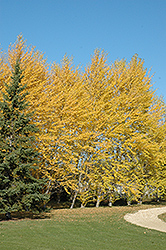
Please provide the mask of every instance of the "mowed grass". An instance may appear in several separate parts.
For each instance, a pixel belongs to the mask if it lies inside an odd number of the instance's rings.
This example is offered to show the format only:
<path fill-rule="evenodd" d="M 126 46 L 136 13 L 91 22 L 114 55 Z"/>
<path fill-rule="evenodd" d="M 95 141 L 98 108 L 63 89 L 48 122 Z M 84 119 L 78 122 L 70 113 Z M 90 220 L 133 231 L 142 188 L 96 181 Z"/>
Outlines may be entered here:
<path fill-rule="evenodd" d="M 165 222 L 166 222 L 166 213 L 159 215 L 158 217 Z"/>
<path fill-rule="evenodd" d="M 34 250 L 66 249 L 75 250 L 83 249 L 87 250 L 89 249 L 102 250 L 106 249 L 115 250 L 113 249 L 122 250 L 134 250 L 138 249 L 143 250 L 154 250 L 152 249 L 163 250 L 166 246 L 166 233 L 160 232 L 139 227 L 126 222 L 123 217 L 127 213 L 133 213 L 141 209 L 151 208 L 155 206 L 144 205 L 139 206 L 119 207 L 82 208 L 84 209 L 79 208 L 71 210 L 69 209 L 64 209 L 52 210 L 46 219 L 20 219 L 22 220 L 15 219 L 11 221 L 0 221 L 0 249 L 3 250 L 27 250 L 25 249 Z"/>

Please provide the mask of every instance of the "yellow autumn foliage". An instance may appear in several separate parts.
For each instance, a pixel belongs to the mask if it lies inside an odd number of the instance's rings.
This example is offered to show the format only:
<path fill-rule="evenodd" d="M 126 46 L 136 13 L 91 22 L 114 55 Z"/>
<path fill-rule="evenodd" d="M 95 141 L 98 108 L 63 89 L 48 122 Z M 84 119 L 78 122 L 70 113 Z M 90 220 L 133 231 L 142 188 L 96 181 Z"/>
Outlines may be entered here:
<path fill-rule="evenodd" d="M 126 197 L 128 201 L 142 199 L 144 195 L 156 193 L 160 196 L 166 194 L 166 125 L 165 118 L 166 112 L 164 102 L 158 98 L 153 90 L 152 79 L 149 72 L 144 67 L 144 61 L 134 55 L 129 63 L 124 60 L 117 60 L 112 64 L 108 64 L 107 55 L 97 49 L 91 59 L 91 63 L 82 71 L 73 65 L 72 60 L 65 56 L 61 65 L 53 63 L 50 68 L 42 54 L 36 51 L 34 47 L 27 47 L 23 39 L 20 35 L 15 44 L 10 46 L 7 55 L 2 55 L 0 59 L 0 90 L 4 87 L 4 81 L 9 82 L 16 59 L 19 58 L 24 77 L 21 83 L 27 85 L 26 89 L 29 93 L 28 98 L 30 106 L 27 112 L 34 111 L 34 121 L 39 128 L 35 146 L 39 150 L 41 159 L 38 174 L 45 176 L 48 180 L 48 192 L 53 187 L 62 187 L 73 196 L 72 208 L 77 198 L 81 201 L 82 207 L 92 200 L 96 200 L 97 207 L 103 199 L 115 200 L 117 195 Z"/>

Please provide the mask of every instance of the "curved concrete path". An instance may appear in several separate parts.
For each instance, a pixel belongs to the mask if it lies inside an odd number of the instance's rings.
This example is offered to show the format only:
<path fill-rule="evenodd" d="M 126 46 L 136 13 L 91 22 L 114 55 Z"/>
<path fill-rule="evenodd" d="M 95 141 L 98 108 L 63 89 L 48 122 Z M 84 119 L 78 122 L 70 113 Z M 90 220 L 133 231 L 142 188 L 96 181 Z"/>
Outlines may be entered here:
<path fill-rule="evenodd" d="M 133 224 L 135 224 L 139 226 L 151 229 L 154 229 L 162 232 L 166 232 L 166 223 L 158 218 L 158 215 L 165 213 L 166 213 L 166 207 L 162 207 L 158 208 L 153 208 L 144 210 L 140 210 L 137 212 L 133 214 L 126 214 L 124 217 L 125 220 Z"/>

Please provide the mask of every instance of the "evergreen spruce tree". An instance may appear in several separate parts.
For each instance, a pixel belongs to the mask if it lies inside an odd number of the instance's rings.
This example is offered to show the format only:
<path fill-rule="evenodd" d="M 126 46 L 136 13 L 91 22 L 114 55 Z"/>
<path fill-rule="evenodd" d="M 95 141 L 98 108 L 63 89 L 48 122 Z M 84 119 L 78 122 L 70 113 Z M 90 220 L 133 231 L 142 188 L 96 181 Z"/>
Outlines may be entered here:
<path fill-rule="evenodd" d="M 17 60 L 11 79 L 10 85 L 5 84 L 5 93 L 3 93 L 3 100 L 0 104 L 0 212 L 10 216 L 12 211 L 40 211 L 42 204 L 48 199 L 47 195 L 42 193 L 44 182 L 43 180 L 35 178 L 32 173 L 38 162 L 38 153 L 33 145 L 35 139 L 34 135 L 37 130 L 34 124 L 31 124 L 31 120 L 32 114 L 27 114 L 26 110 L 28 106 L 28 102 L 26 100 L 27 93 L 25 93 L 25 86 L 22 86 L 21 79 L 23 78 L 19 60 Z"/>

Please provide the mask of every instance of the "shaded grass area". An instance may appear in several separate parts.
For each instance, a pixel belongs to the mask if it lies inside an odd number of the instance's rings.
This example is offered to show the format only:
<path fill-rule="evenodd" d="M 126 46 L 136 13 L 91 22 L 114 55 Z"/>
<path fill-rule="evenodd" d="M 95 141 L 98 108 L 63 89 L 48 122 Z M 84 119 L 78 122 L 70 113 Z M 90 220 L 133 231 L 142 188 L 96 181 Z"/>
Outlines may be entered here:
<path fill-rule="evenodd" d="M 63 209 L 53 210 L 48 214 L 44 214 L 45 219 L 33 219 L 28 218 L 24 219 L 17 219 L 10 221 L 0 221 L 0 249 L 3 250 L 20 250 L 24 249 L 37 250 L 64 249 L 69 250 L 93 249 L 102 250 L 106 249 L 121 250 L 129 249 L 136 250 L 140 249 L 141 250 L 145 249 L 154 250 L 165 249 L 166 243 L 166 234 L 164 233 L 135 226 L 125 221 L 123 218 L 126 213 L 133 213 L 141 209 L 151 208 L 156 206 L 148 205 L 140 205 L 142 206 L 119 207 L 84 208 L 84 209 L 79 208 L 71 210 L 69 209 Z"/>
<path fill-rule="evenodd" d="M 166 222 L 166 213 L 159 215 L 158 217 L 165 222 Z"/>
<path fill-rule="evenodd" d="M 43 219 L 50 218 L 50 215 L 46 213 L 41 213 L 25 212 L 12 212 L 11 215 L 11 219 L 13 220 L 28 219 Z M 8 220 L 7 219 L 7 218 L 5 214 L 0 214 L 0 221 Z"/>

